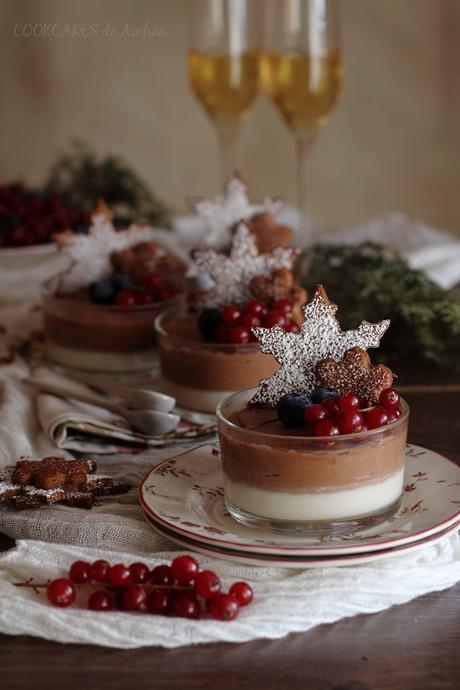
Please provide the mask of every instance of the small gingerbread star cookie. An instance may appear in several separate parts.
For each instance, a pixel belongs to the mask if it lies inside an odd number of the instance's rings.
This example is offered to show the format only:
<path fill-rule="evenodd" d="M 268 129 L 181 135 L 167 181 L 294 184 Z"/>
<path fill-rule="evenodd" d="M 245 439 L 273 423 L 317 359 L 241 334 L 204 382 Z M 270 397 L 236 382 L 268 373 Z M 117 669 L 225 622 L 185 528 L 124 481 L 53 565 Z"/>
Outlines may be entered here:
<path fill-rule="evenodd" d="M 335 389 L 341 394 L 352 392 L 356 393 L 364 403 L 370 405 L 378 402 L 381 393 L 385 388 L 390 388 L 393 382 L 393 372 L 384 364 L 372 365 L 368 353 L 360 347 L 354 347 L 347 350 L 341 360 L 337 362 L 331 357 L 318 361 L 315 367 L 315 372 L 317 379 L 322 386 Z"/>

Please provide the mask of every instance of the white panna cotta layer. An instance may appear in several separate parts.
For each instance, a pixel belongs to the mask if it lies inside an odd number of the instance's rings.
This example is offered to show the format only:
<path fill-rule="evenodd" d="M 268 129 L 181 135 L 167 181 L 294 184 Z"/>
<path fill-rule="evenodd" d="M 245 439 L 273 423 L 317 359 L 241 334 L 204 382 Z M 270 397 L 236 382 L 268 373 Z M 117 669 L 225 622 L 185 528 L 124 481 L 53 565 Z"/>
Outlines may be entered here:
<path fill-rule="evenodd" d="M 178 405 L 182 407 L 200 412 L 215 413 L 217 407 L 220 402 L 235 391 L 218 391 L 204 390 L 190 387 L 175 383 L 161 377 L 158 382 L 158 387 L 162 392 L 175 398 Z"/>
<path fill-rule="evenodd" d="M 271 491 L 257 488 L 224 478 L 224 495 L 234 506 L 254 516 L 278 520 L 305 521 L 339 520 L 356 517 L 373 513 L 393 504 L 399 499 L 402 493 L 404 477 L 404 470 L 402 469 L 382 481 L 354 488 L 331 491 L 305 492 L 300 493 Z"/>
<path fill-rule="evenodd" d="M 138 371 L 153 368 L 157 361 L 157 355 L 155 349 L 136 352 L 124 353 L 106 352 L 74 349 L 60 346 L 48 341 L 46 347 L 49 358 L 54 362 L 63 366 L 82 370 L 97 371 L 120 372 Z"/>

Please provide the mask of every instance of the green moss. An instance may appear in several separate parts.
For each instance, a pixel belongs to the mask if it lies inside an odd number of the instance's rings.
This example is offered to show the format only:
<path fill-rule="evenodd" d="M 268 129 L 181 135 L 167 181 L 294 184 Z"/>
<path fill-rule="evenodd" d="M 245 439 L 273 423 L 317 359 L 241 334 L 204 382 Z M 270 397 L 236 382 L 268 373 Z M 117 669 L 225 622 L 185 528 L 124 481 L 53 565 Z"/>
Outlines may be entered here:
<path fill-rule="evenodd" d="M 61 154 L 52 167 L 46 184 L 47 190 L 62 195 L 68 204 L 90 212 L 94 209 L 99 199 L 103 198 L 114 214 L 114 224 L 118 227 L 125 227 L 132 222 L 148 222 L 158 227 L 170 227 L 170 212 L 166 205 L 155 197 L 143 180 L 130 168 L 122 158 L 112 155 L 98 158 L 94 152 L 85 144 L 77 141 L 72 144 L 68 152 Z"/>
<path fill-rule="evenodd" d="M 391 318 L 391 328 L 384 337 L 375 358 L 393 363 L 403 359 L 416 358 L 445 367 L 460 369 L 460 297 L 439 287 L 422 271 L 411 269 L 405 260 L 376 244 L 364 243 L 356 246 L 318 244 L 302 256 L 299 265 L 302 281 L 309 290 L 317 283 L 323 283 L 331 299 L 339 305 L 339 321 L 344 329 L 354 328 L 362 320 L 375 321 L 385 318 Z"/>

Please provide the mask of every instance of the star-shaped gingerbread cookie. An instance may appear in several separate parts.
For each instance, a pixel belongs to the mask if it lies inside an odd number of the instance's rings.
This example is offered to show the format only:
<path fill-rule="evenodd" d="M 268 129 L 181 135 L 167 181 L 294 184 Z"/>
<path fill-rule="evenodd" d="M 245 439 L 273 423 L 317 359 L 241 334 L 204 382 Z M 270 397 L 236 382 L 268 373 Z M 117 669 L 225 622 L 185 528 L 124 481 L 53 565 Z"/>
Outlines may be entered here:
<path fill-rule="evenodd" d="M 128 249 L 142 242 L 155 240 L 156 234 L 152 226 L 132 224 L 127 230 L 117 231 L 112 223 L 110 213 L 105 205 L 98 205 L 91 219 L 91 225 L 87 234 L 77 234 L 66 231 L 55 236 L 56 242 L 63 253 L 69 257 L 70 267 L 63 275 L 58 290 L 63 294 L 71 293 L 88 286 L 93 281 L 109 276 L 112 271 L 111 254 Z"/>
<path fill-rule="evenodd" d="M 278 326 L 271 328 L 254 328 L 253 332 L 259 340 L 262 352 L 273 355 L 280 364 L 279 368 L 271 378 L 261 380 L 259 387 L 251 402 L 255 404 L 264 404 L 275 406 L 284 394 L 294 392 L 308 395 L 318 384 L 315 369 L 316 363 L 327 357 L 339 362 L 347 350 L 356 346 L 364 350 L 378 346 L 381 338 L 390 324 L 390 320 L 384 320 L 374 324 L 363 321 L 356 330 L 342 331 L 336 317 L 337 305 L 331 303 L 323 286 L 317 285 L 311 301 L 303 307 L 304 320 L 299 334 L 287 333 Z"/>
<path fill-rule="evenodd" d="M 279 200 L 267 198 L 258 204 L 251 204 L 248 197 L 247 186 L 238 173 L 234 173 L 227 184 L 224 194 L 211 198 L 191 199 L 189 203 L 197 215 L 202 219 L 209 230 L 206 241 L 209 246 L 222 247 L 229 243 L 231 237 L 230 230 L 236 224 L 251 218 L 256 214 L 267 213 L 275 217 L 283 204 Z"/>
<path fill-rule="evenodd" d="M 372 365 L 368 353 L 360 347 L 354 347 L 346 351 L 341 361 L 337 362 L 331 356 L 317 362 L 315 369 L 316 377 L 322 386 L 335 389 L 341 394 L 352 392 L 356 393 L 365 404 L 371 405 L 378 402 L 380 394 L 384 389 L 391 387 L 393 380 L 393 372 L 384 364 Z"/>
<path fill-rule="evenodd" d="M 210 308 L 218 307 L 231 303 L 242 304 L 251 298 L 250 283 L 256 276 L 268 278 L 275 269 L 282 268 L 291 269 L 298 254 L 298 249 L 278 247 L 269 253 L 263 254 L 258 251 L 255 239 L 243 222 L 234 234 L 229 256 L 209 247 L 195 250 L 192 254 L 193 265 L 192 270 L 197 275 L 208 275 L 213 283 L 212 287 L 201 294 L 198 299 L 199 306 Z"/>

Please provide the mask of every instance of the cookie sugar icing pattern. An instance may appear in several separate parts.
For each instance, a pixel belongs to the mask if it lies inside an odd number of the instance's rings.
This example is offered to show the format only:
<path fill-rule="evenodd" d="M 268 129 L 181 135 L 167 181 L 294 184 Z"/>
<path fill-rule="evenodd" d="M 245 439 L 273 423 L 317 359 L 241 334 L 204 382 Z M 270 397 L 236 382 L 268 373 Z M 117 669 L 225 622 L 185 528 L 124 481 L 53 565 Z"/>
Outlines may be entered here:
<path fill-rule="evenodd" d="M 338 306 L 331 303 L 323 286 L 317 285 L 311 301 L 303 307 L 304 320 L 299 334 L 287 333 L 278 327 L 270 328 L 254 328 L 253 332 L 259 340 L 262 352 L 273 355 L 281 366 L 271 378 L 262 380 L 256 393 L 250 402 L 254 404 L 266 404 L 275 406 L 284 394 L 292 392 L 310 394 L 317 384 L 315 369 L 316 363 L 327 357 L 331 357 L 336 361 L 340 361 L 348 349 L 358 346 L 364 350 L 378 346 L 381 338 L 390 324 L 390 320 L 383 320 L 375 324 L 363 321 L 356 330 L 342 331 L 335 316 Z"/>

